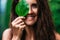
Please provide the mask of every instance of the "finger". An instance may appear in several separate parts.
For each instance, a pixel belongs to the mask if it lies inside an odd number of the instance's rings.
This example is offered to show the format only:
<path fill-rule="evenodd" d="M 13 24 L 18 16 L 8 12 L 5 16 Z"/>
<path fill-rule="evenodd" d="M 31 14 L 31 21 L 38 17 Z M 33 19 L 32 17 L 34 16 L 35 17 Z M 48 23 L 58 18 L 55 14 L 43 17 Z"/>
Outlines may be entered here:
<path fill-rule="evenodd" d="M 19 24 L 20 26 L 25 25 L 25 23 L 23 22 Z"/>
<path fill-rule="evenodd" d="M 26 24 L 23 22 L 17 25 L 15 26 L 18 27 L 22 27 Z"/>
<path fill-rule="evenodd" d="M 21 26 L 19 26 L 19 29 L 23 29 L 27 26 L 25 25 Z"/>
<path fill-rule="evenodd" d="M 19 28 L 19 25 L 15 25 L 14 28 Z"/>
<path fill-rule="evenodd" d="M 17 25 L 16 24 L 14 28 L 22 30 L 23 29 L 27 26 L 25 25 L 21 25 L 23 26 Z"/>
<path fill-rule="evenodd" d="M 15 26 L 13 27 L 20 28 L 18 27 L 23 27 L 24 26 L 24 22 L 23 22 L 19 24 L 15 24 Z"/>
<path fill-rule="evenodd" d="M 24 21 L 21 19 L 17 20 L 16 22 L 14 21 L 11 23 L 12 25 L 13 26 L 22 22 Z"/>
<path fill-rule="evenodd" d="M 19 24 L 23 22 L 23 20 L 19 19 L 21 20 L 18 20 L 16 23 L 15 21 L 15 25 Z"/>
<path fill-rule="evenodd" d="M 17 17 L 13 22 L 15 22 L 21 19 L 25 19 L 25 17 L 21 16 Z"/>
<path fill-rule="evenodd" d="M 11 24 L 13 28 L 15 25 L 15 23 L 13 22 Z"/>

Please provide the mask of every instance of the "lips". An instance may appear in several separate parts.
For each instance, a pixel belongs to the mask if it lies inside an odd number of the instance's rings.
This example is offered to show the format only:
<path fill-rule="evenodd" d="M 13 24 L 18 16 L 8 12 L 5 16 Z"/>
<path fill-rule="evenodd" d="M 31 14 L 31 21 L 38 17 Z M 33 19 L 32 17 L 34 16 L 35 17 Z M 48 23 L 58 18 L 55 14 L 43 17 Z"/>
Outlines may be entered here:
<path fill-rule="evenodd" d="M 34 20 L 34 18 L 38 15 L 34 15 L 30 14 L 26 16 L 26 20 L 30 20 L 28 21 Z"/>
<path fill-rule="evenodd" d="M 33 14 L 29 14 L 25 17 L 33 17 L 38 16 L 36 14 L 32 13 Z"/>
<path fill-rule="evenodd" d="M 27 15 L 27 17 L 35 17 L 35 15 Z"/>
<path fill-rule="evenodd" d="M 37 15 L 38 14 L 32 13 L 29 14 L 29 13 L 25 16 L 26 20 L 34 20 L 34 19 Z"/>
<path fill-rule="evenodd" d="M 36 16 L 31 15 L 27 15 L 27 16 L 28 19 L 32 19 Z"/>

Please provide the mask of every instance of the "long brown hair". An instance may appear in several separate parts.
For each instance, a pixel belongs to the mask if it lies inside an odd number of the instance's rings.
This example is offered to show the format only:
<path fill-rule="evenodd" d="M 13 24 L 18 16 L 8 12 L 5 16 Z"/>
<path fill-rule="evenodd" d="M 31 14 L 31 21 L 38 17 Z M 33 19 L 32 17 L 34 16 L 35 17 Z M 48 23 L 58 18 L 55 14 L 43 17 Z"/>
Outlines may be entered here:
<path fill-rule="evenodd" d="M 35 0 L 37 1 L 38 9 L 38 18 L 36 22 L 33 27 L 35 34 L 35 40 L 56 40 L 55 38 L 54 29 L 55 31 L 54 26 L 52 19 L 51 13 L 49 8 L 47 0 Z M 18 16 L 15 11 L 15 7 L 19 0 L 13 0 L 12 8 L 11 13 L 12 11 L 11 15 L 10 22 L 11 25 L 11 21 L 15 19 L 17 16 L 18 18 Z M 24 31 L 23 35 L 22 36 L 22 40 L 24 40 L 24 37 L 25 33 L 24 35 L 25 31 Z"/>

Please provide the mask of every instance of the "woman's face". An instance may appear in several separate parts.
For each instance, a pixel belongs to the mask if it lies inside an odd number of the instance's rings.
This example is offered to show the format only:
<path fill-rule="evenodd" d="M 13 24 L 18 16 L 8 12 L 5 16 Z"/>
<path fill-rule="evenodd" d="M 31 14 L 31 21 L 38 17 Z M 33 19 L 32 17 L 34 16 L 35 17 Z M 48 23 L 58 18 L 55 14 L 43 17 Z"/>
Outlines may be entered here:
<path fill-rule="evenodd" d="M 27 25 L 32 26 L 37 20 L 37 13 L 38 7 L 37 9 L 37 4 L 36 0 L 26 0 L 26 2 L 29 6 L 29 11 L 26 17 L 25 22 Z"/>

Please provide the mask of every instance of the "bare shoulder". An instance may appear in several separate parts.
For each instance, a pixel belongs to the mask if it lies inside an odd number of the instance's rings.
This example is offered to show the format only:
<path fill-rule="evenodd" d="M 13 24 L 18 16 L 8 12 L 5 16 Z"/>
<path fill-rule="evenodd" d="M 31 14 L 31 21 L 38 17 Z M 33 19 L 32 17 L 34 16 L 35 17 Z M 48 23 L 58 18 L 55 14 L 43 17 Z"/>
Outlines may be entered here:
<path fill-rule="evenodd" d="M 60 40 L 60 34 L 56 32 L 55 31 L 56 40 Z"/>
<path fill-rule="evenodd" d="M 10 40 L 11 38 L 11 28 L 9 28 L 5 30 L 4 31 L 2 35 L 2 40 Z"/>

